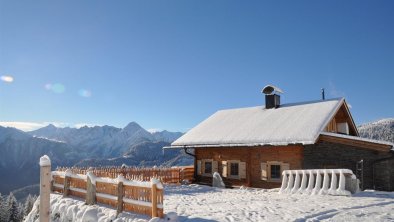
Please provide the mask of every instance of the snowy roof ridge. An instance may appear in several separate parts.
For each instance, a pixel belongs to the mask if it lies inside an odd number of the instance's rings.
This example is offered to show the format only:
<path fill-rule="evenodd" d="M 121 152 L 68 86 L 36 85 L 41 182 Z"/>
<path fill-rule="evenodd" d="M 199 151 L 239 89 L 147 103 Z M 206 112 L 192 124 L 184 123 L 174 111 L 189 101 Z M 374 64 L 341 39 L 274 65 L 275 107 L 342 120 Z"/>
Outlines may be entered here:
<path fill-rule="evenodd" d="M 320 134 L 344 102 L 344 98 L 336 98 L 327 100 L 319 100 L 297 103 L 284 104 L 275 109 L 266 109 L 264 106 L 219 110 L 175 141 L 170 145 L 173 147 L 183 147 L 187 146 L 192 147 L 248 146 L 269 145 L 308 144 L 312 144 L 316 142 Z"/>
<path fill-rule="evenodd" d="M 321 132 L 320 135 L 324 135 L 336 137 L 341 138 L 356 140 L 361 141 L 367 142 L 380 144 L 384 145 L 388 145 L 394 148 L 394 143 L 388 142 L 389 141 L 378 140 L 366 138 L 354 136 L 342 134 L 333 133 L 329 132 Z"/>

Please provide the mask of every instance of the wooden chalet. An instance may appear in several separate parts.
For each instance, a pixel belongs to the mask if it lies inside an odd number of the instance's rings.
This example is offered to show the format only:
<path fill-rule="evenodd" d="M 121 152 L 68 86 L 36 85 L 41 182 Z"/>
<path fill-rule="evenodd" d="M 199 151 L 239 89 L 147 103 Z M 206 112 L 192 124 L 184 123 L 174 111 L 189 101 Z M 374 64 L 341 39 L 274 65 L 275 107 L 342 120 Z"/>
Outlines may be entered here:
<path fill-rule="evenodd" d="M 264 87 L 266 105 L 262 106 L 234 109 L 220 110 L 193 128 L 177 140 L 173 142 L 169 148 L 185 149 L 188 154 L 191 149 L 195 151 L 191 153 L 195 158 L 195 182 L 211 184 L 213 172 L 220 172 L 227 187 L 242 186 L 268 188 L 280 187 L 282 171 L 289 169 L 327 169 L 342 168 L 351 169 L 360 180 L 362 189 L 372 189 L 394 191 L 394 158 L 393 144 L 388 142 L 360 138 L 348 106 L 344 98 L 339 98 L 298 103 L 280 104 L 280 97 L 275 88 L 271 86 Z"/>

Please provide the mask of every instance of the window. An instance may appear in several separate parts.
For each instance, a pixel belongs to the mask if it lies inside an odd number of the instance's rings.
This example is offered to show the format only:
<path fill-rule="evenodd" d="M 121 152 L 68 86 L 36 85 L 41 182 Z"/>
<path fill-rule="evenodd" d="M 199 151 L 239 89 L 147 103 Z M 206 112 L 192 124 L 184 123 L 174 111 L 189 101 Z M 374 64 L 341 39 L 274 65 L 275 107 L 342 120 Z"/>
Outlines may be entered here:
<path fill-rule="evenodd" d="M 211 174 L 212 172 L 212 161 L 204 161 L 204 174 Z"/>
<path fill-rule="evenodd" d="M 226 160 L 228 161 L 223 161 L 221 162 L 222 168 L 222 177 L 232 179 L 246 179 L 246 162 L 242 162 L 239 160 Z"/>
<path fill-rule="evenodd" d="M 290 165 L 287 163 L 276 161 L 268 161 L 266 162 L 262 162 L 261 165 L 261 180 L 263 180 L 269 182 L 280 182 L 282 178 L 282 173 L 284 170 L 288 170 L 290 169 Z"/>
<path fill-rule="evenodd" d="M 212 159 L 203 159 L 201 160 L 197 160 L 197 175 L 207 176 L 211 177 L 214 172 L 218 172 L 218 162 Z"/>
<path fill-rule="evenodd" d="M 230 163 L 230 176 L 237 176 L 235 177 L 239 176 L 239 163 L 238 163 L 232 162 L 234 163 Z"/>
<path fill-rule="evenodd" d="M 280 179 L 281 177 L 281 172 L 280 167 L 281 169 L 280 165 L 270 165 L 271 173 L 271 179 Z"/>

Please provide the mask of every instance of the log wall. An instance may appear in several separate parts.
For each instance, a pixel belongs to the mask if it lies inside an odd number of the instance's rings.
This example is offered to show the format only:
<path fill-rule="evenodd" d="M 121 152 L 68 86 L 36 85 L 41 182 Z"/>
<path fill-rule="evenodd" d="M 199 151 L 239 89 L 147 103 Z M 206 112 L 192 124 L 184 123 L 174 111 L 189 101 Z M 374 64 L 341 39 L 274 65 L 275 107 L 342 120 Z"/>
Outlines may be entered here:
<path fill-rule="evenodd" d="M 214 161 L 218 161 L 218 170 L 221 175 L 223 170 L 221 162 L 228 160 L 239 160 L 242 162 L 246 162 L 246 179 L 235 179 L 223 178 L 225 185 L 229 187 L 238 186 L 242 186 L 266 188 L 275 188 L 280 187 L 281 183 L 279 182 L 269 182 L 261 180 L 261 163 L 269 161 L 278 161 L 290 164 L 290 169 L 302 169 L 303 150 L 302 146 L 265 146 L 261 147 L 253 147 L 255 148 L 247 147 L 211 148 L 196 148 L 195 152 L 197 160 L 208 159 L 213 159 Z M 209 184 L 212 184 L 212 178 L 210 177 L 200 175 L 196 177 L 197 182 Z"/>

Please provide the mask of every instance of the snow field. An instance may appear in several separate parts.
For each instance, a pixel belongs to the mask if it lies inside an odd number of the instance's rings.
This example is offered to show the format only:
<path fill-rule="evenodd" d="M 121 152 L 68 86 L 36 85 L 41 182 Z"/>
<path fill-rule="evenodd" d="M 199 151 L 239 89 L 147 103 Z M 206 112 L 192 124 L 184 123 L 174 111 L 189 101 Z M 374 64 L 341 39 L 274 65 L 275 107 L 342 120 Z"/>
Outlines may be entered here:
<path fill-rule="evenodd" d="M 343 196 L 328 196 L 293 194 L 278 194 L 278 189 L 226 189 L 214 188 L 206 186 L 196 185 L 183 186 L 167 186 L 166 189 L 164 205 L 165 212 L 170 211 L 177 212 L 179 221 L 199 221 L 203 222 L 212 221 L 249 221 L 253 222 L 262 221 L 344 221 L 348 222 L 355 221 L 394 221 L 394 192 L 381 192 L 365 191 L 349 197 Z"/>
<path fill-rule="evenodd" d="M 357 221 L 394 221 L 394 192 L 385 192 L 365 191 L 349 197 L 345 196 L 290 194 L 278 194 L 279 189 L 251 189 L 247 188 L 229 189 L 224 189 L 192 184 L 179 186 L 173 185 L 165 186 L 164 205 L 164 210 L 168 217 L 163 219 L 155 218 L 151 219 L 147 216 L 130 213 L 123 213 L 116 217 L 116 209 L 103 205 L 86 206 L 84 200 L 75 198 L 65 198 L 57 194 L 51 194 L 52 222 L 59 222 L 67 221 L 84 222 L 96 221 L 103 222 L 111 221 L 118 222 L 122 221 L 129 222 L 165 222 L 185 221 L 198 222 L 221 221 L 244 221 L 248 222 L 271 221 L 344 221 L 348 222 Z M 32 211 L 25 221 L 33 222 L 37 221 L 37 212 L 38 202 L 36 202 Z"/>

